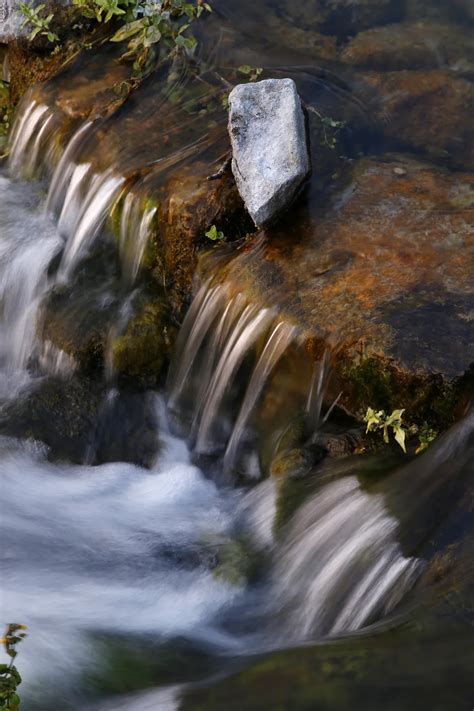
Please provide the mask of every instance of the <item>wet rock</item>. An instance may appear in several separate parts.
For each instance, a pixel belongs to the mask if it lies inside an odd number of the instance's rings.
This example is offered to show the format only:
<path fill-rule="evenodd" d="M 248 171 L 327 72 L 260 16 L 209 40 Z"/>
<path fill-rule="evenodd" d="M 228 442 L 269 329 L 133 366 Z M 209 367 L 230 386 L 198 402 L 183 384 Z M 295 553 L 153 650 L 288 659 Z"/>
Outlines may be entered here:
<path fill-rule="evenodd" d="M 207 180 L 212 164 L 200 161 L 180 168 L 157 190 L 158 202 L 158 227 L 160 238 L 158 242 L 156 260 L 152 273 L 160 284 L 165 284 L 169 303 L 175 316 L 181 319 L 191 297 L 193 280 L 197 262 L 198 248 L 210 245 L 204 234 L 215 223 L 228 239 L 244 235 L 253 227 L 247 214 L 231 174 L 226 172 L 220 180 Z"/>
<path fill-rule="evenodd" d="M 474 169 L 474 127 L 472 119 L 474 112 L 474 84 L 457 76 L 448 70 L 438 69 L 365 74 L 363 79 L 379 92 L 385 120 L 383 128 L 384 135 L 398 145 L 402 144 L 425 154 L 431 158 L 465 169 Z"/>
<path fill-rule="evenodd" d="M 229 130 L 233 150 L 232 169 L 240 193 L 250 214 L 256 225 L 262 225 L 268 223 L 289 206 L 310 170 L 304 115 L 295 84 L 291 79 L 271 79 L 235 87 L 229 96 Z"/>
<path fill-rule="evenodd" d="M 291 0 L 279 0 L 278 5 L 281 12 L 298 26 L 307 29 L 312 29 L 335 35 L 342 36 L 356 32 L 377 25 L 397 20 L 401 17 L 403 10 L 402 3 L 397 0 L 328 0 L 308 0 L 303 3 L 296 3 Z"/>
<path fill-rule="evenodd" d="M 139 387 L 156 387 L 161 381 L 164 367 L 167 363 L 170 355 L 176 329 L 170 322 L 168 310 L 163 298 L 153 297 L 149 298 L 145 296 L 137 306 L 134 314 L 130 319 L 122 333 L 112 340 L 111 351 L 112 367 L 121 380 L 131 381 Z"/>
<path fill-rule="evenodd" d="M 454 6 L 459 12 L 462 16 L 470 20 L 474 20 L 474 4 L 473 0 L 454 0 Z"/>
<path fill-rule="evenodd" d="M 299 479 L 308 475 L 321 460 L 327 455 L 327 450 L 319 445 L 306 445 L 308 446 L 284 450 L 277 454 L 272 461 L 270 475 L 278 477 L 290 477 L 295 479 Z"/>
<path fill-rule="evenodd" d="M 158 415 L 155 395 L 150 392 L 144 393 L 125 390 L 111 390 L 104 397 L 99 410 L 93 439 L 90 446 L 89 461 L 95 465 L 110 462 L 128 462 L 150 469 L 155 462 L 161 448 L 161 444 L 158 433 L 159 427 Z"/>
<path fill-rule="evenodd" d="M 345 62 L 369 69 L 394 71 L 409 69 L 452 67 L 456 68 L 459 64 L 474 60 L 474 45 L 471 34 L 460 25 L 456 25 L 430 21 L 420 21 L 391 24 L 361 32 L 347 44 L 341 54 L 341 59 Z"/>
<path fill-rule="evenodd" d="M 97 415 L 103 398 L 103 386 L 98 382 L 84 378 L 74 377 L 67 381 L 54 378 L 43 381 L 37 389 L 5 407 L 2 411 L 0 423 L 0 432 L 4 435 L 41 441 L 49 448 L 49 458 L 53 460 L 65 460 L 75 463 L 84 463 L 90 446 L 93 441 Z"/>
<path fill-rule="evenodd" d="M 113 245 L 102 244 L 98 246 L 79 266 L 69 283 L 56 284 L 43 300 L 38 319 L 37 330 L 43 341 L 48 341 L 72 358 L 84 371 L 91 371 L 102 367 L 109 331 L 118 316 L 119 306 L 119 266 Z M 50 268 L 54 271 L 55 263 Z"/>
<path fill-rule="evenodd" d="M 259 238 L 257 249 L 248 248 L 230 263 L 225 273 L 255 303 L 275 307 L 283 317 L 306 332 L 315 358 L 320 357 L 325 348 L 334 348 L 334 372 L 329 401 L 343 391 L 341 403 L 351 414 L 362 415 L 368 406 L 389 411 L 405 407 L 407 422 L 432 422 L 436 429 L 451 422 L 469 380 L 474 348 L 472 324 L 474 301 L 472 278 L 474 175 L 463 173 L 453 174 L 402 155 L 381 159 L 363 159 L 354 165 L 352 176 L 346 187 L 319 211 L 302 204 L 288 220 Z"/>

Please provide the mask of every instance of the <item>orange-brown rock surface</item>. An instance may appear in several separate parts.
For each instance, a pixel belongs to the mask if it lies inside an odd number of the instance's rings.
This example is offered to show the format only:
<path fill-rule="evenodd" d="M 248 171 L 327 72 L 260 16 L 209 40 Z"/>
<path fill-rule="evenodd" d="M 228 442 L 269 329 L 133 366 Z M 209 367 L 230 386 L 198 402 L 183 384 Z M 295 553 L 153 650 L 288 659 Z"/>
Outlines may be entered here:
<path fill-rule="evenodd" d="M 277 229 L 263 233 L 230 263 L 228 275 L 238 289 L 244 289 L 256 302 L 272 306 L 306 332 L 316 352 L 329 346 L 335 348 L 335 370 L 337 386 L 343 390 L 346 403 L 352 411 L 369 406 L 390 408 L 407 407 L 411 414 L 443 419 L 447 401 L 454 392 L 451 387 L 463 377 L 474 359 L 474 211 L 474 176 L 470 174 L 453 174 L 402 156 L 383 159 L 363 159 L 356 165 L 350 182 L 332 204 L 311 209 L 305 203 Z"/>

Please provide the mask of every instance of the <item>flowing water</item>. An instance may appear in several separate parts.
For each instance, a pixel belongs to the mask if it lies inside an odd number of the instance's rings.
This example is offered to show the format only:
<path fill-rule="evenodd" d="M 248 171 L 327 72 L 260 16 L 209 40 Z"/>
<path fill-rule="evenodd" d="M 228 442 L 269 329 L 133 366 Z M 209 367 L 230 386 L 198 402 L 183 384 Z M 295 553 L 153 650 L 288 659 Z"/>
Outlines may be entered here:
<path fill-rule="evenodd" d="M 135 301 L 142 288 L 141 270 L 159 206 L 142 198 L 149 177 L 136 178 L 131 164 L 144 156 L 153 168 L 152 183 L 197 156 L 218 156 L 221 145 L 193 119 L 170 129 L 170 141 L 162 142 L 160 125 L 149 145 L 121 145 L 112 168 L 94 159 L 109 119 L 80 120 L 73 125 L 58 157 L 59 115 L 35 95 L 25 96 L 12 133 L 9 162 L 0 171 L 0 336 L 1 618 L 27 624 L 28 636 L 19 649 L 18 665 L 24 679 L 21 690 L 24 709 L 260 709 L 278 704 L 272 690 L 282 678 L 283 708 L 365 708 L 360 693 L 380 686 L 386 673 L 390 688 L 411 687 L 414 696 L 392 700 L 375 690 L 367 708 L 417 708 L 462 709 L 469 698 L 470 653 L 463 633 L 472 622 L 472 484 L 474 453 L 474 413 L 470 411 L 421 456 L 354 455 L 341 459 L 311 460 L 309 476 L 268 477 L 269 462 L 298 416 L 304 419 L 304 437 L 289 449 L 314 453 L 322 437 L 345 428 L 333 419 L 337 400 L 327 398 L 331 373 L 327 353 L 315 365 L 307 353 L 305 335 L 272 307 L 257 306 L 229 280 L 205 276 L 179 330 L 166 384 L 147 392 L 116 382 L 111 344 L 133 315 Z M 114 304 L 107 329 L 103 374 L 96 380 L 68 353 L 43 336 L 39 325 L 45 298 L 75 284 L 99 248 L 118 257 L 94 293 L 103 311 Z M 72 465 L 60 450 L 7 428 L 22 403 L 35 414 L 35 397 L 52 384 L 63 394 L 86 383 L 96 407 Z M 163 97 L 144 98 L 144 123 L 163 105 Z M 449 593 L 438 584 L 437 565 L 455 577 Z M 128 453 L 141 440 L 146 441 L 147 457 Z M 120 218 L 114 238 L 110 224 L 118 207 Z M 222 14 L 232 21 L 234 3 L 228 3 Z M 445 553 L 460 552 L 449 568 Z M 56 417 L 56 400 L 50 400 L 51 418 Z M 127 106 L 117 120 L 127 122 Z M 433 674 L 433 695 L 426 685 Z"/>

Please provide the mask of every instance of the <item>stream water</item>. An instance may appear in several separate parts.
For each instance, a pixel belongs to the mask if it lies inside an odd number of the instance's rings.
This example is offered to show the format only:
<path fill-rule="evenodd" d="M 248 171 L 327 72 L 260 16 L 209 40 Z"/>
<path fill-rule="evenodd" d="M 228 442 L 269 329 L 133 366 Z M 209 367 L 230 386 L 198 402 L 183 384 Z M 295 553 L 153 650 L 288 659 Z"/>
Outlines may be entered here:
<path fill-rule="evenodd" d="M 71 132 L 59 158 L 53 154 L 60 129 L 55 112 L 32 95 L 23 100 L 13 129 L 9 162 L 0 168 L 0 403 L 1 571 L 0 604 L 2 620 L 27 624 L 28 635 L 19 648 L 22 708 L 103 711 L 158 709 L 374 709 L 459 711 L 472 708 L 473 619 L 472 508 L 474 445 L 474 414 L 471 408 L 422 455 L 372 454 L 325 459 L 308 477 L 295 477 L 288 490 L 277 476 L 265 477 L 265 437 L 270 444 L 302 412 L 311 453 L 322 436 L 347 434 L 350 426 L 334 419 L 326 397 L 330 371 L 325 355 L 315 367 L 306 353 L 304 335 L 272 307 L 259 307 L 225 281 L 203 279 L 179 331 L 166 384 L 145 391 L 118 383 L 111 354 L 106 348 L 103 373 L 98 380 L 44 336 L 40 324 L 46 296 L 69 289 L 83 274 L 92 250 L 102 248 L 108 261 L 93 291 L 96 311 L 111 311 L 106 325 L 108 345 L 127 322 L 143 286 L 139 276 L 157 207 L 145 205 L 129 186 L 133 147 L 122 147 L 116 162 L 123 170 L 95 169 L 93 159 L 108 120 L 80 122 Z M 95 407 L 70 459 L 53 445 L 8 427 L 23 409 L 38 421 L 46 416 L 36 404 L 51 385 L 62 394 L 84 389 Z M 156 157 L 154 179 L 209 149 L 210 138 L 194 123 Z M 106 221 L 116 200 L 124 200 L 116 244 Z M 235 2 L 221 9 L 224 20 L 235 19 Z M 146 435 L 147 467 L 136 453 L 141 446 Z M 50 400 L 51 417 L 60 421 L 54 398 Z M 278 22 L 288 22 L 285 13 L 278 11 Z M 249 8 L 248 23 L 257 22 Z"/>

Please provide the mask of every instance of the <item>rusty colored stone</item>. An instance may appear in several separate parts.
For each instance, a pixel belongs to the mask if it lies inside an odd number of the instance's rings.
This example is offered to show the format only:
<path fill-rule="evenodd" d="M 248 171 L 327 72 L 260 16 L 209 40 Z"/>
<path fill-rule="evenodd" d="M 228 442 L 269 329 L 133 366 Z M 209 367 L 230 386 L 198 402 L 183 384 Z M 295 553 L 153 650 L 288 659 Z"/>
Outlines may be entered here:
<path fill-rule="evenodd" d="M 363 80 L 379 92 L 384 117 L 383 134 L 398 145 L 404 145 L 424 153 L 431 158 L 468 170 L 474 167 L 474 124 L 472 120 L 474 113 L 474 84 L 443 68 L 432 70 L 403 71 L 384 73 L 367 73 L 362 76 Z"/>
<path fill-rule="evenodd" d="M 430 21 L 396 23 L 370 29 L 360 33 L 347 44 L 339 56 L 344 62 L 369 69 L 394 71 L 409 69 L 456 67 L 459 63 L 474 60 L 474 44 L 471 34 L 463 26 Z"/>
<path fill-rule="evenodd" d="M 343 402 L 351 412 L 360 414 L 368 405 L 386 408 L 406 407 L 410 417 L 443 422 L 452 417 L 457 393 L 455 386 L 469 369 L 474 354 L 474 288 L 472 277 L 474 262 L 474 175 L 453 174 L 403 156 L 384 159 L 362 159 L 355 167 L 350 182 L 334 203 L 308 215 L 304 203 L 280 228 L 263 232 L 228 267 L 228 277 L 256 302 L 272 306 L 306 333 L 316 359 L 327 346 L 334 351 L 334 391 L 344 390 Z M 393 171 L 403 167 L 405 174 Z"/>

